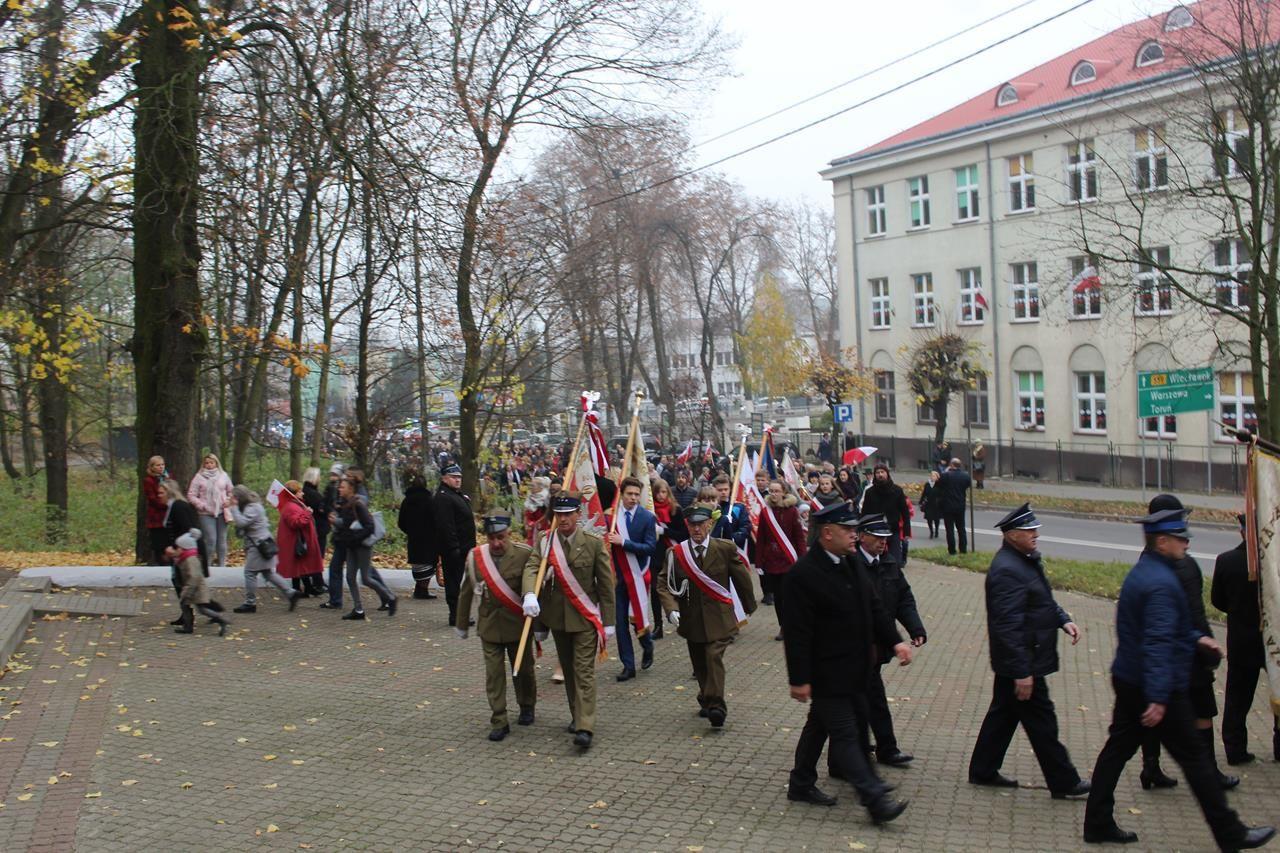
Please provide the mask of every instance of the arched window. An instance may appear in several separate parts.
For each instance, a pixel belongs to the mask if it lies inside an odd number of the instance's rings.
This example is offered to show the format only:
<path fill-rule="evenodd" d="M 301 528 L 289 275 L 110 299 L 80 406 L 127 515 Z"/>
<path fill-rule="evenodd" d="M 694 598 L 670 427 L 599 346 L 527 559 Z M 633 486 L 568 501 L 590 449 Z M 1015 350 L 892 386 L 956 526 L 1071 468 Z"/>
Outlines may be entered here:
<path fill-rule="evenodd" d="M 1145 43 L 1138 52 L 1135 62 L 1136 67 L 1143 67 L 1153 65 L 1161 62 L 1166 58 L 1163 49 L 1159 43 L 1153 40 Z"/>
<path fill-rule="evenodd" d="M 1016 89 L 1010 84 L 1006 84 L 999 89 L 996 100 L 996 107 L 1002 107 L 1014 103 L 1018 101 L 1018 94 Z"/>
<path fill-rule="evenodd" d="M 1178 6 L 1171 10 L 1166 17 L 1164 28 L 1165 31 L 1172 31 L 1192 26 L 1195 22 L 1192 13 L 1184 6 Z"/>
<path fill-rule="evenodd" d="M 1097 77 L 1096 67 L 1090 61 L 1082 61 L 1076 65 L 1071 74 L 1070 81 L 1072 87 L 1094 81 Z"/>

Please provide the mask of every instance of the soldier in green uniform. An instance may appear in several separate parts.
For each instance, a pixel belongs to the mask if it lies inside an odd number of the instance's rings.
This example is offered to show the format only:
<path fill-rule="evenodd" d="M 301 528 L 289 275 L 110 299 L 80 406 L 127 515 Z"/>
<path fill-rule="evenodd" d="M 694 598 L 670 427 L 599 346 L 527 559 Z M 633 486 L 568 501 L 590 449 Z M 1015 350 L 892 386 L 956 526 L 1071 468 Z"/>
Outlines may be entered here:
<path fill-rule="evenodd" d="M 458 626 L 468 626 L 474 597 L 480 599 L 476 627 L 482 643 L 485 664 L 486 692 L 492 714 L 489 741 L 502 741 L 510 731 L 507 713 L 506 680 L 516 657 L 522 631 L 523 619 L 520 595 L 525 567 L 532 549 L 524 543 L 511 539 L 511 518 L 504 515 L 492 515 L 484 518 L 483 527 L 487 542 L 474 548 L 467 556 L 458 602 Z M 527 640 L 520 670 L 514 677 L 515 694 L 520 709 L 518 725 L 531 725 L 534 721 L 536 690 L 531 644 Z M 468 627 L 455 627 L 455 634 L 464 640 L 468 635 Z"/>
<path fill-rule="evenodd" d="M 731 540 L 711 538 L 712 509 L 695 503 L 683 515 L 691 538 L 669 550 L 657 584 L 658 594 L 668 620 L 686 641 L 699 687 L 699 715 L 707 717 L 714 728 L 722 727 L 726 717 L 724 652 L 738 631 L 740 619 L 757 609 L 750 574 Z M 738 593 L 742 610 L 738 611 L 733 600 L 733 591 Z"/>
<path fill-rule="evenodd" d="M 553 501 L 554 529 L 539 536 L 537 546 L 526 562 L 523 586 L 523 612 L 525 616 L 536 617 L 552 632 L 559 660 L 565 676 L 565 687 L 572 716 L 569 730 L 579 748 L 589 748 L 592 742 L 596 707 L 596 656 L 614 634 L 615 604 L 615 580 L 610 559 L 601 539 L 578 528 L 581 498 L 571 495 L 559 495 Z M 542 591 L 535 588 L 543 548 L 549 534 L 551 550 Z"/>

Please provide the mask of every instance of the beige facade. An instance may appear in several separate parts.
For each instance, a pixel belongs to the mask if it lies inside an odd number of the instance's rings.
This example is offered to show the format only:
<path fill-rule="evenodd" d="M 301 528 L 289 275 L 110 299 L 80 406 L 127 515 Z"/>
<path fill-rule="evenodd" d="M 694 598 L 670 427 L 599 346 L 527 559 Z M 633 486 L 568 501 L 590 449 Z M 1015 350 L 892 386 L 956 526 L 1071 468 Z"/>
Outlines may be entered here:
<path fill-rule="evenodd" d="M 950 405 L 947 435 L 962 438 L 970 425 L 974 439 L 998 448 L 1015 445 L 1124 456 L 1163 453 L 1165 458 L 1226 464 L 1236 459 L 1233 445 L 1210 420 L 1248 422 L 1252 413 L 1246 367 L 1230 352 L 1247 334 L 1239 320 L 1190 299 L 1135 262 L 1090 263 L 1085 245 L 1106 257 L 1130 257 L 1140 220 L 1143 244 L 1157 252 L 1167 247 L 1171 264 L 1197 270 L 1213 268 L 1223 236 L 1219 204 L 1189 197 L 1184 188 L 1213 178 L 1214 164 L 1204 127 L 1212 113 L 1197 80 L 1173 74 L 1120 91 L 1081 97 L 1000 120 L 835 161 L 822 175 L 832 183 L 837 233 L 842 345 L 856 347 L 883 387 L 893 378 L 894 393 L 863 401 L 855 414 L 854 432 L 923 440 L 934 436 L 934 423 L 919 410 L 905 378 L 909 350 L 924 336 L 944 328 L 980 343 L 988 387 Z M 1138 371 L 1211 366 L 1218 378 L 1214 411 L 1140 422 L 1137 409 Z M 1210 302 L 1221 289 L 1214 275 L 1191 275 Z M 1097 268 L 1101 287 L 1072 288 L 1084 266 Z M 1030 472 L 1048 476 L 1042 465 Z"/>

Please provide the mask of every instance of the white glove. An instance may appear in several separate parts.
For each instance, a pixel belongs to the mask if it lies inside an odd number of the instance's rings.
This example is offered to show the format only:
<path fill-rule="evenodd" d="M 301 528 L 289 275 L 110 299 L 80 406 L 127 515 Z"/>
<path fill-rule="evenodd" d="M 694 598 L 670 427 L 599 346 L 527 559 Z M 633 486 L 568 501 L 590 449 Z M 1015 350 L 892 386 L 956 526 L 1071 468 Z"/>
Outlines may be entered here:
<path fill-rule="evenodd" d="M 455 627 L 454 632 L 458 639 L 467 639 L 469 635 L 469 629 L 465 628 L 461 628 Z"/>
<path fill-rule="evenodd" d="M 680 611 L 672 611 L 667 614 L 667 620 L 672 626 L 678 628 L 680 621 Z"/>
<path fill-rule="evenodd" d="M 604 630 L 606 639 L 609 639 L 614 637 L 616 633 L 616 629 L 615 626 L 606 626 Z"/>
<path fill-rule="evenodd" d="M 549 630 L 541 630 L 539 631 L 534 631 L 533 634 L 536 641 L 540 643 L 544 642 L 548 639 L 549 635 Z"/>
<path fill-rule="evenodd" d="M 763 577 L 765 574 L 764 570 L 761 568 L 757 567 L 756 572 L 758 576 Z"/>
<path fill-rule="evenodd" d="M 523 614 L 528 617 L 535 618 L 540 615 L 540 607 L 536 595 L 532 593 L 526 593 L 523 599 Z"/>

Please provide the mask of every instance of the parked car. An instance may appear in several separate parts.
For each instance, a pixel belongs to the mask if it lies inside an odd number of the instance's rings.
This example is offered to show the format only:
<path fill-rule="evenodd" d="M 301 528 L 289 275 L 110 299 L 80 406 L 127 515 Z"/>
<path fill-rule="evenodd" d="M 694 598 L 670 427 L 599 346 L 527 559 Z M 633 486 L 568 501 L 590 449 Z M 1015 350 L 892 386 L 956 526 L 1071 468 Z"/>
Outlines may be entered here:
<path fill-rule="evenodd" d="M 549 447 L 558 447 L 566 442 L 567 438 L 565 435 L 557 433 L 545 433 L 540 436 L 540 440 L 543 445 Z"/>

